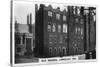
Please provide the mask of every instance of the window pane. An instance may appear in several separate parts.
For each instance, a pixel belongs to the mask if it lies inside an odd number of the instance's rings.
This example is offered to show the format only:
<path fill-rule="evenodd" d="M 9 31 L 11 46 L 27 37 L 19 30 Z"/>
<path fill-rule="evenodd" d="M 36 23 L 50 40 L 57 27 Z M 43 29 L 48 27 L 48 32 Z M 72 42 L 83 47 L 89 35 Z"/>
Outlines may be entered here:
<path fill-rule="evenodd" d="M 47 28 L 48 32 L 51 32 L 51 23 L 49 21 L 48 24 Z"/>
<path fill-rule="evenodd" d="M 63 32 L 66 33 L 67 33 L 67 24 L 63 24 Z"/>
<path fill-rule="evenodd" d="M 54 23 L 53 25 L 52 29 L 53 27 L 52 31 L 55 32 L 56 31 L 56 27 Z"/>

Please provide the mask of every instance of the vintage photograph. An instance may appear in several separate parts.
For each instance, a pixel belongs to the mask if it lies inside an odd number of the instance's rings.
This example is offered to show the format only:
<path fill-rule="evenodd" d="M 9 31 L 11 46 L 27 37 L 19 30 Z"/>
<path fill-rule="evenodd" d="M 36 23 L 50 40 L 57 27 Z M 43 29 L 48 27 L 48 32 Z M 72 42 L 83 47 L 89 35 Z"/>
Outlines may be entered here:
<path fill-rule="evenodd" d="M 44 62 L 47 60 L 41 60 L 40 62 L 40 59 L 44 59 L 46 58 L 50 60 L 47 61 L 58 61 L 58 62 L 62 60 L 63 60 L 67 61 L 67 57 L 69 57 L 69 61 L 73 56 L 77 57 L 72 60 L 76 60 L 74 59 L 83 60 L 92 60 L 96 59 L 96 7 L 92 6 L 74 5 L 64 4 L 50 3 L 46 3 L 27 1 L 14 1 L 14 0 L 10 3 L 12 4 L 11 7 L 12 8 L 11 13 L 12 17 L 11 20 L 11 42 L 12 40 L 11 47 L 12 47 L 11 54 L 11 59 L 14 64 L 29 63 L 37 63 Z M 59 58 L 59 60 L 56 60 L 56 58 Z M 53 58 L 51 59 L 48 58 Z M 61 59 L 62 58 L 64 59 Z"/>

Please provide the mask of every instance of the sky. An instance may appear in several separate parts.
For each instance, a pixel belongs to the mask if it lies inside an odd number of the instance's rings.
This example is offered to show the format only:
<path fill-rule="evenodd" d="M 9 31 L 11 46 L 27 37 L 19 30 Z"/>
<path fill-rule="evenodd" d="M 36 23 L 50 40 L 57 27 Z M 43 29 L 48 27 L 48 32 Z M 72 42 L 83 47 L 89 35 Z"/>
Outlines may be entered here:
<path fill-rule="evenodd" d="M 26 1 L 23 0 L 23 1 L 17 0 L 17 1 L 15 0 L 14 3 L 13 3 L 14 5 L 13 5 L 13 10 L 14 10 L 14 19 L 16 19 L 18 23 L 21 23 L 21 24 L 27 24 L 27 14 L 32 13 L 32 24 L 34 24 L 35 23 L 35 5 L 34 5 L 34 1 L 27 1 L 27 0 Z M 52 6 L 55 10 L 57 7 L 60 7 L 60 10 L 63 11 L 65 9 L 66 11 L 68 11 L 66 6 L 69 6 L 67 4 L 55 4 L 55 3 L 52 3 Z M 46 6 L 50 5 L 51 3 L 45 3 Z M 38 2 L 38 7 L 40 5 L 41 2 Z M 39 8 L 39 7 L 38 8 Z"/>
<path fill-rule="evenodd" d="M 13 7 L 14 9 L 14 19 L 16 19 L 18 23 L 25 24 L 27 24 L 27 14 L 32 13 L 32 21 L 33 25 L 35 22 L 34 23 L 35 19 L 35 7 L 34 2 L 30 1 L 17 1 L 15 0 L 14 3 Z M 62 10 L 67 7 L 63 7 L 65 6 L 62 4 L 58 4 L 60 5 L 52 3 L 52 7 L 55 8 L 57 8 L 59 6 L 61 11 Z M 46 6 L 50 5 L 48 4 L 50 3 L 45 3 Z M 38 6 L 41 4 L 39 3 L 38 3 Z M 38 7 L 38 8 L 39 8 L 39 7 Z"/>
<path fill-rule="evenodd" d="M 18 23 L 25 24 L 27 24 L 27 14 L 32 13 L 32 22 L 34 25 L 35 21 L 34 23 L 35 15 L 34 11 L 35 13 L 34 9 L 35 11 L 34 7 L 35 9 L 33 2 L 29 2 L 21 1 L 15 1 L 13 6 L 14 14 L 14 19 L 16 19 Z"/>

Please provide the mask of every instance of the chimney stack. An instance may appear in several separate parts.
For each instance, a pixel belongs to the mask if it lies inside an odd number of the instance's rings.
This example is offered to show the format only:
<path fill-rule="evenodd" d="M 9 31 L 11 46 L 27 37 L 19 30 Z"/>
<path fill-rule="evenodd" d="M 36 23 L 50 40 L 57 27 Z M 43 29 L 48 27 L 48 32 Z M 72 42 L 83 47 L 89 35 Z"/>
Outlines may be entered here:
<path fill-rule="evenodd" d="M 32 13 L 30 13 L 30 24 L 32 24 Z"/>
<path fill-rule="evenodd" d="M 29 22 L 30 18 L 29 20 L 29 13 L 27 16 L 27 25 L 28 25 L 30 21 Z"/>
<path fill-rule="evenodd" d="M 32 33 L 32 13 L 29 13 L 27 16 L 27 24 L 29 28 L 29 32 Z"/>

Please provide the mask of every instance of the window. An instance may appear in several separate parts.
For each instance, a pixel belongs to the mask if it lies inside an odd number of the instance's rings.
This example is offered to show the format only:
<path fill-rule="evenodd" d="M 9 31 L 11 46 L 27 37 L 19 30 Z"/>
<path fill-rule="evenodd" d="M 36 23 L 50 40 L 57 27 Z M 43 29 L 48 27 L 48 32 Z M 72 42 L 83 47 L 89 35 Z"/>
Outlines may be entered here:
<path fill-rule="evenodd" d="M 80 19 L 80 23 L 83 24 L 84 22 L 84 20 L 82 19 Z"/>
<path fill-rule="evenodd" d="M 66 16 L 64 14 L 63 19 L 63 21 L 66 21 Z"/>
<path fill-rule="evenodd" d="M 60 14 L 56 14 L 56 19 L 59 20 L 60 18 Z"/>
<path fill-rule="evenodd" d="M 61 52 L 61 47 L 58 47 L 59 53 Z"/>
<path fill-rule="evenodd" d="M 51 25 L 49 21 L 47 28 L 48 32 L 51 32 Z"/>
<path fill-rule="evenodd" d="M 79 21 L 78 17 L 77 19 L 76 17 L 75 22 L 78 23 Z"/>
<path fill-rule="evenodd" d="M 81 35 L 83 35 L 83 28 L 81 28 Z"/>
<path fill-rule="evenodd" d="M 75 33 L 79 35 L 83 35 L 83 28 L 77 27 L 75 29 Z"/>
<path fill-rule="evenodd" d="M 67 24 L 63 24 L 63 32 L 66 33 L 67 33 Z"/>
<path fill-rule="evenodd" d="M 96 15 L 94 15 L 93 18 L 94 22 L 96 22 Z"/>
<path fill-rule="evenodd" d="M 78 16 L 80 13 L 80 9 L 78 7 L 77 12 Z"/>
<path fill-rule="evenodd" d="M 77 34 L 78 30 L 77 26 L 75 29 L 75 33 Z"/>
<path fill-rule="evenodd" d="M 88 10 L 84 10 L 84 14 L 86 15 L 90 12 Z"/>
<path fill-rule="evenodd" d="M 54 47 L 54 52 L 56 56 L 58 52 L 56 47 Z"/>
<path fill-rule="evenodd" d="M 61 32 L 61 25 L 58 25 L 58 32 Z"/>
<path fill-rule="evenodd" d="M 49 44 L 53 44 L 52 43 L 53 38 L 49 36 Z"/>
<path fill-rule="evenodd" d="M 81 29 L 79 26 L 77 30 L 79 35 L 80 35 Z"/>
<path fill-rule="evenodd" d="M 64 47 L 62 48 L 63 56 L 66 55 L 67 51 L 66 52 L 66 47 Z"/>
<path fill-rule="evenodd" d="M 21 40 L 20 36 L 16 35 L 15 38 L 15 44 L 21 44 Z"/>
<path fill-rule="evenodd" d="M 48 16 L 52 17 L 52 12 L 50 11 L 48 11 Z"/>
<path fill-rule="evenodd" d="M 53 24 L 52 31 L 55 32 L 56 30 L 56 24 Z"/>
<path fill-rule="evenodd" d="M 52 57 L 52 47 L 49 47 L 49 52 Z"/>

